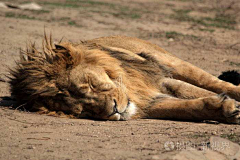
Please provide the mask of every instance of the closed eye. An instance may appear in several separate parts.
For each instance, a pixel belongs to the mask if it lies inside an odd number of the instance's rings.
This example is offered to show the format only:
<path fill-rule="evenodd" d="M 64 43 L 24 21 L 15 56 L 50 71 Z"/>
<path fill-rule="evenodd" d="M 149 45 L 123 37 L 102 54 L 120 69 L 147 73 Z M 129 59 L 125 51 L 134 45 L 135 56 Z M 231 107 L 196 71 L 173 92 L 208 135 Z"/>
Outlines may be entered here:
<path fill-rule="evenodd" d="M 89 85 L 92 90 L 92 91 L 97 92 L 105 92 L 109 91 L 113 89 L 113 85 L 110 83 L 105 83 L 98 81 L 95 79 L 95 81 L 93 80 L 89 80 Z"/>
<path fill-rule="evenodd" d="M 97 85 L 90 84 L 90 89 L 91 87 L 92 91 L 97 92 L 107 92 L 113 89 L 113 85 L 109 83 L 106 83 Z"/>
<path fill-rule="evenodd" d="M 109 83 L 104 83 L 106 84 L 103 84 L 99 86 L 99 90 L 103 92 L 105 91 L 109 91 L 113 89 L 113 85 Z"/>

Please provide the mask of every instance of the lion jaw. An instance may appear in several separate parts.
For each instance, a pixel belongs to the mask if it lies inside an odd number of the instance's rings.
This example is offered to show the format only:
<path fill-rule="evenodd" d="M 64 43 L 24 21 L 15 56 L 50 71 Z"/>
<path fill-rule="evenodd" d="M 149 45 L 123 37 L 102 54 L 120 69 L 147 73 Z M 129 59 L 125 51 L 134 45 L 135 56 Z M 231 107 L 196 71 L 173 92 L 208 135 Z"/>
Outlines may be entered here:
<path fill-rule="evenodd" d="M 136 114 L 137 110 L 137 106 L 132 102 L 130 100 L 129 104 L 126 109 L 123 113 L 116 113 L 112 115 L 107 119 L 113 121 L 126 120 L 131 119 L 132 116 Z"/>

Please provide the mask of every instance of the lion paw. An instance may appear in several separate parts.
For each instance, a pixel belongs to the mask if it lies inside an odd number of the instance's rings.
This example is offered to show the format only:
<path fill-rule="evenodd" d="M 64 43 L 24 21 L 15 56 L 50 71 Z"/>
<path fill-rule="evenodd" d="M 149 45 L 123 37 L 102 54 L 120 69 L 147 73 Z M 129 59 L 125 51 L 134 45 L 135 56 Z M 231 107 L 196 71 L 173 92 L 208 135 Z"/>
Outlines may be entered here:
<path fill-rule="evenodd" d="M 223 116 L 224 116 L 227 123 L 229 123 L 240 124 L 240 105 L 238 105 L 236 101 L 233 99 L 231 99 L 225 95 L 224 94 L 224 98 L 222 102 L 222 106 Z"/>
<path fill-rule="evenodd" d="M 220 122 L 227 123 L 240 124 L 240 103 L 230 98 L 225 94 L 224 93 L 217 96 L 214 96 L 206 98 L 204 100 L 206 107 L 208 110 L 208 114 L 211 118 L 212 120 L 216 120 Z"/>

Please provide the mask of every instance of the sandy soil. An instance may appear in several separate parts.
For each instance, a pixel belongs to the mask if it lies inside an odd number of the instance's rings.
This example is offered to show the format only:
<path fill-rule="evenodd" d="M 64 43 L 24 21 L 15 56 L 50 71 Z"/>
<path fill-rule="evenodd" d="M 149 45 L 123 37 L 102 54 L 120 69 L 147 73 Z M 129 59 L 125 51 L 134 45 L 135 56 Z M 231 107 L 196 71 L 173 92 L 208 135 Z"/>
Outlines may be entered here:
<path fill-rule="evenodd" d="M 222 71 L 235 69 L 239 71 L 240 63 L 240 16 L 239 12 L 240 8 L 239 0 L 224 1 L 200 0 L 164 0 L 160 1 L 150 0 L 118 0 L 114 1 L 108 0 L 64 0 L 42 1 L 34 0 L 45 9 L 41 11 L 35 11 L 0 8 L 0 80 L 0 94 L 1 100 L 10 95 L 8 83 L 2 81 L 8 73 L 8 67 L 13 67 L 19 56 L 19 48 L 25 48 L 27 41 L 35 42 L 40 46 L 42 40 L 44 28 L 52 33 L 56 42 L 62 38 L 73 42 L 105 36 L 114 35 L 124 35 L 142 38 L 158 45 L 177 56 L 202 68 L 217 77 Z M 210 136 L 215 135 L 226 138 L 240 145 L 240 126 L 210 123 L 200 123 L 159 120 L 135 120 L 124 122 L 99 121 L 57 118 L 0 107 L 0 159 L 118 159 L 154 159 L 159 158 L 164 159 L 166 155 L 174 154 L 189 146 L 196 148 L 208 144 Z M 171 141 L 175 145 L 181 143 L 181 146 L 170 151 L 163 145 Z M 8 3 L 22 4 L 31 1 L 23 0 L 7 0 Z"/>

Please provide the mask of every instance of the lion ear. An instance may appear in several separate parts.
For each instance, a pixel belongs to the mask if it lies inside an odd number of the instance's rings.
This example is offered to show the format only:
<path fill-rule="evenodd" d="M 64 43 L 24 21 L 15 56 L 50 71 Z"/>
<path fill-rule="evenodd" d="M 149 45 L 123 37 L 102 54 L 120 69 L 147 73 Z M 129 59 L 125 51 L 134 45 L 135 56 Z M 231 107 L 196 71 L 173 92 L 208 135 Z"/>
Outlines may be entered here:
<path fill-rule="evenodd" d="M 67 57 L 69 57 L 67 58 L 71 57 L 70 51 L 69 48 L 63 45 L 57 44 L 55 44 L 55 49 L 52 50 L 56 53 L 56 54 L 61 53 Z"/>
<path fill-rule="evenodd" d="M 63 50 L 67 51 L 68 49 L 62 45 L 56 44 L 55 45 L 56 50 Z"/>

